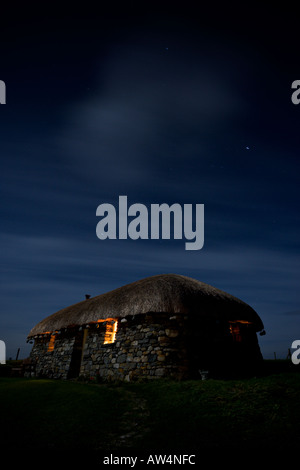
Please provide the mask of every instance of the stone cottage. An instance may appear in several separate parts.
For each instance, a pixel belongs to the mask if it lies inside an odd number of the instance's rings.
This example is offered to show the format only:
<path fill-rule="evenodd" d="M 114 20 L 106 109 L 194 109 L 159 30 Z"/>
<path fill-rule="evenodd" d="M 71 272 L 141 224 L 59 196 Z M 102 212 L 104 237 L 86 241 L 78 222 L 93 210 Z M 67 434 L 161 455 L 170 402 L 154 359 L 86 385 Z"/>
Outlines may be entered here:
<path fill-rule="evenodd" d="M 82 301 L 50 315 L 35 326 L 28 335 L 28 341 L 34 341 L 31 353 L 31 359 L 35 365 L 35 375 L 40 376 L 65 379 L 80 377 L 95 378 L 102 380 L 131 380 L 143 378 L 149 379 L 163 377 L 178 379 L 199 378 L 208 372 L 213 376 L 222 376 L 238 372 L 255 371 L 262 358 L 256 333 L 263 330 L 263 324 L 257 313 L 246 303 L 216 288 L 185 276 L 173 274 L 162 274 L 142 279 L 109 292 Z"/>

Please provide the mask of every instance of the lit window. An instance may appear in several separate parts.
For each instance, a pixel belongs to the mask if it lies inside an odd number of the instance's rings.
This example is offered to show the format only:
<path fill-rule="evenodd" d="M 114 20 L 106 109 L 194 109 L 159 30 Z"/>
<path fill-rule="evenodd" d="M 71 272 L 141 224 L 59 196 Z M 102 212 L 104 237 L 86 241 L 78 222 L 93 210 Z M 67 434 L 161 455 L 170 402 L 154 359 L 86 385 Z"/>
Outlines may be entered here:
<path fill-rule="evenodd" d="M 113 321 L 111 322 L 107 322 L 106 325 L 106 329 L 105 333 L 104 340 L 103 344 L 111 344 L 115 342 L 117 329 L 118 323 L 117 321 Z"/>
<path fill-rule="evenodd" d="M 109 318 L 105 319 L 97 320 L 97 323 L 101 323 L 105 322 L 106 324 L 106 330 L 105 332 L 103 344 L 110 344 L 115 343 L 118 324 L 118 320 L 114 318 Z"/>
<path fill-rule="evenodd" d="M 234 341 L 239 342 L 243 341 L 242 340 L 240 332 L 239 324 L 238 326 L 237 324 L 232 322 L 229 326 L 230 332 L 232 336 Z"/>
<path fill-rule="evenodd" d="M 52 352 L 54 349 L 55 337 L 57 336 L 54 334 L 53 333 L 50 337 L 50 338 L 48 346 L 48 352 Z"/>
<path fill-rule="evenodd" d="M 234 321 L 230 321 L 229 324 L 229 329 L 233 339 L 236 342 L 242 342 L 242 333 L 246 330 L 244 329 L 250 326 L 248 325 L 252 325 L 252 323 L 244 320 L 239 320 L 235 322 Z"/>

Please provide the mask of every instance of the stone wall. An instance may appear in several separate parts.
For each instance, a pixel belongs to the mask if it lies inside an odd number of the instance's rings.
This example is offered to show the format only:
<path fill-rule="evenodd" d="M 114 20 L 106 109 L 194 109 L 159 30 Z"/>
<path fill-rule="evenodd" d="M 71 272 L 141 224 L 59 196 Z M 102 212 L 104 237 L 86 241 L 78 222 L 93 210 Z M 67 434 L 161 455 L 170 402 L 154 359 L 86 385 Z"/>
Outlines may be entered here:
<path fill-rule="evenodd" d="M 146 378 L 150 379 L 162 377 L 184 378 L 187 374 L 187 352 L 185 346 L 185 337 L 184 318 L 180 316 L 174 316 L 159 314 L 146 314 L 119 320 L 116 342 L 112 344 L 103 344 L 104 331 L 100 332 L 96 329 L 89 329 L 84 348 L 80 375 L 86 378 L 96 377 L 103 380 L 133 380 L 139 378 Z"/>
<path fill-rule="evenodd" d="M 101 381 L 152 379 L 163 377 L 178 379 L 198 378 L 208 371 L 217 376 L 239 371 L 252 370 L 262 359 L 255 330 L 249 330 L 243 341 L 237 343 L 230 333 L 228 321 L 218 324 L 211 317 L 189 320 L 185 314 L 174 315 L 157 313 L 129 316 L 119 320 L 115 343 L 103 345 L 106 327 L 105 322 L 91 324 L 62 331 L 56 337 L 53 351 L 48 351 L 50 335 L 41 335 L 35 341 L 30 357 L 36 364 L 36 376 L 66 379 L 80 377 L 88 380 L 93 379 Z"/>
<path fill-rule="evenodd" d="M 111 344 L 103 344 L 105 329 L 105 324 L 89 325 L 86 334 L 82 334 L 83 328 L 60 333 L 56 338 L 53 351 L 48 352 L 49 336 L 37 338 L 31 352 L 31 359 L 36 362 L 36 375 L 65 379 L 76 376 L 70 375 L 70 371 L 74 372 L 74 352 L 81 357 L 81 365 L 77 375 L 85 379 L 97 379 L 105 381 L 116 380 L 133 380 L 141 378 L 153 379 L 161 377 L 170 377 L 180 379 L 188 376 L 188 361 L 185 340 L 186 335 L 185 328 L 186 319 L 183 315 L 171 316 L 167 314 L 152 314 L 131 316 L 119 320 L 116 341 Z M 78 351 L 78 337 L 84 338 L 83 351 Z"/>
<path fill-rule="evenodd" d="M 72 352 L 75 339 L 75 336 L 71 336 L 62 334 L 61 335 L 57 335 L 54 346 L 54 350 L 48 353 L 48 346 L 50 337 L 46 334 L 44 338 L 39 338 L 36 340 L 31 352 L 30 356 L 35 364 L 35 376 L 44 377 L 67 379 L 72 356 Z"/>

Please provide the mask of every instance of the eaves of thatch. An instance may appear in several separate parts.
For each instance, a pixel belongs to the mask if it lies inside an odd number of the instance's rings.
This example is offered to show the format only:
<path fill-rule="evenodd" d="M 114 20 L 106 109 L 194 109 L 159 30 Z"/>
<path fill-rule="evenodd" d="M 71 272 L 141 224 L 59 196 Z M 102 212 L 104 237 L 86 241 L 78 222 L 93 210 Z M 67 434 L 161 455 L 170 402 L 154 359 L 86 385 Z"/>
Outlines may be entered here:
<path fill-rule="evenodd" d="M 47 333 L 75 326 L 79 326 L 111 318 L 121 318 L 154 312 L 161 312 L 170 314 L 213 315 L 229 320 L 247 320 L 254 324 L 256 331 L 263 330 L 263 324 L 259 316 L 248 304 L 233 296 L 212 286 L 182 275 L 172 274 L 163 274 L 142 279 L 111 291 L 80 302 L 60 310 L 41 321 L 29 332 L 29 338 L 39 334 Z"/>

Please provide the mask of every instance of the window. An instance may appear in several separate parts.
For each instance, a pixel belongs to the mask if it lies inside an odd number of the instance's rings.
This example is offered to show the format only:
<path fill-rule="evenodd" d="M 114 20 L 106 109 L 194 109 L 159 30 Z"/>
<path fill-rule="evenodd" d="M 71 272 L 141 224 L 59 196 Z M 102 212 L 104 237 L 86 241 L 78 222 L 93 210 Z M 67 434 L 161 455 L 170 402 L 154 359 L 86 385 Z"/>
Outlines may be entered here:
<path fill-rule="evenodd" d="M 51 334 L 48 346 L 48 352 L 52 352 L 54 349 L 55 339 L 56 335 L 55 334 Z"/>
<path fill-rule="evenodd" d="M 241 342 L 242 340 L 242 338 L 240 332 L 240 328 L 238 324 L 233 322 L 230 322 L 229 328 L 233 339 L 236 342 Z"/>
<path fill-rule="evenodd" d="M 106 327 L 103 344 L 110 344 L 115 343 L 118 324 L 118 320 L 114 318 L 107 318 L 109 319 L 101 320 L 97 320 L 97 323 L 101 323 L 105 322 L 106 323 Z"/>
<path fill-rule="evenodd" d="M 113 321 L 111 322 L 107 322 L 106 325 L 106 329 L 105 333 L 104 340 L 103 344 L 111 344 L 115 342 L 117 329 L 118 322 L 117 321 Z"/>
<path fill-rule="evenodd" d="M 229 324 L 229 327 L 230 333 L 232 336 L 233 341 L 238 342 L 242 342 L 243 339 L 247 329 L 252 325 L 252 323 L 244 320 L 239 320 L 235 322 L 230 320 Z"/>

